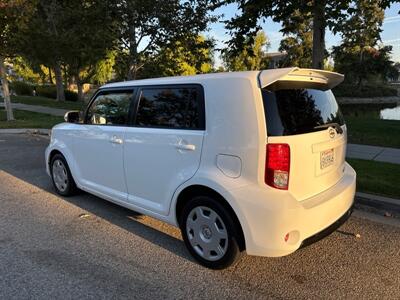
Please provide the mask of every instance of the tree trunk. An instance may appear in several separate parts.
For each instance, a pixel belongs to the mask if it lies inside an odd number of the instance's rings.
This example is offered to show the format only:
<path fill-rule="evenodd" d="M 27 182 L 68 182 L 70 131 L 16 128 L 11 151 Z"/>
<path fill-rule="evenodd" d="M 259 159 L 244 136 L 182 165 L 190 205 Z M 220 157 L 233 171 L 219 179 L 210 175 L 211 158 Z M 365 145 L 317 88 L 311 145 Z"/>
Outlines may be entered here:
<path fill-rule="evenodd" d="M 49 72 L 49 82 L 50 84 L 54 84 L 54 81 L 53 80 L 51 68 L 50 67 L 48 68 Z"/>
<path fill-rule="evenodd" d="M 131 24 L 130 29 L 130 33 L 129 46 L 130 44 L 129 51 L 129 65 L 127 77 L 128 80 L 135 80 L 136 78 L 137 68 L 137 64 L 138 60 L 137 59 L 138 55 L 137 46 L 136 35 L 135 26 Z"/>
<path fill-rule="evenodd" d="M 60 62 L 56 62 L 54 69 L 55 75 L 56 84 L 57 96 L 57 101 L 65 101 L 65 97 L 63 81 L 61 69 Z"/>
<path fill-rule="evenodd" d="M 326 27 L 325 12 L 326 0 L 314 0 L 313 9 L 313 39 L 312 62 L 312 67 L 316 69 L 324 69 L 325 42 L 325 31 Z"/>
<path fill-rule="evenodd" d="M 10 121 L 15 120 L 14 117 L 12 108 L 11 103 L 9 90 L 7 77 L 6 74 L 6 69 L 4 63 L 4 57 L 0 56 L 0 77 L 2 82 L 2 86 L 4 102 L 7 116 L 7 121 Z"/>
<path fill-rule="evenodd" d="M 78 75 L 76 78 L 77 89 L 78 91 L 78 101 L 84 101 L 83 89 L 83 85 Z"/>

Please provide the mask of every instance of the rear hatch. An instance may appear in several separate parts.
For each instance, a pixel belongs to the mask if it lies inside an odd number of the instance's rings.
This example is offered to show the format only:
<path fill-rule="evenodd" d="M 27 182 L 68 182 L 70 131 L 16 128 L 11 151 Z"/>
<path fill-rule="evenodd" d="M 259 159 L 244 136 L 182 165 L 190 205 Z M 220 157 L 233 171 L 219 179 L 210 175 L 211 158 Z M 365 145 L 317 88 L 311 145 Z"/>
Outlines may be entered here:
<path fill-rule="evenodd" d="M 299 201 L 306 199 L 324 191 L 337 183 L 343 177 L 346 150 L 347 134 L 344 120 L 334 96 L 330 89 L 335 84 L 341 81 L 340 74 L 327 72 L 307 70 L 307 72 L 294 72 L 295 78 L 286 75 L 275 80 L 262 88 L 262 94 L 266 120 L 268 136 L 267 140 L 268 144 L 288 144 L 290 148 L 290 166 L 288 190 Z M 333 79 L 329 80 L 330 75 Z"/>

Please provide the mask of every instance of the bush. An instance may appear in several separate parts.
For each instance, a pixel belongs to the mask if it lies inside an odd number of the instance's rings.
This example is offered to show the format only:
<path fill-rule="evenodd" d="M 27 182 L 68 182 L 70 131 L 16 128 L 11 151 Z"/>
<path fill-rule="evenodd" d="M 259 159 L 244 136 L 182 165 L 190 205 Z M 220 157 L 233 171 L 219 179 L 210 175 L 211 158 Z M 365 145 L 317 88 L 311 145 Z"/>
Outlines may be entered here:
<path fill-rule="evenodd" d="M 45 86 L 38 86 L 36 87 L 37 93 L 38 96 L 42 96 L 44 97 L 56 99 L 57 97 L 57 93 L 56 86 L 52 85 L 49 85 Z M 65 90 L 65 96 L 67 101 L 70 101 L 75 102 L 78 100 L 78 96 L 77 93 L 73 92 L 74 91 Z"/>
<path fill-rule="evenodd" d="M 75 102 L 78 101 L 78 94 L 75 92 L 69 90 L 65 90 L 65 96 L 67 101 Z"/>
<path fill-rule="evenodd" d="M 39 96 L 56 99 L 57 97 L 56 87 L 54 86 L 38 86 L 36 87 L 37 95 Z"/>
<path fill-rule="evenodd" d="M 397 96 L 397 89 L 391 87 L 386 85 L 378 85 L 374 84 L 362 86 L 359 89 L 357 86 L 346 84 L 341 84 L 333 89 L 333 93 L 334 93 L 336 97 L 355 97 L 359 98 L 380 97 Z"/>
<path fill-rule="evenodd" d="M 27 83 L 20 81 L 15 81 L 11 83 L 10 84 L 10 89 L 15 92 L 16 95 L 21 96 L 23 95 L 28 96 L 32 96 L 33 94 L 33 86 Z"/>

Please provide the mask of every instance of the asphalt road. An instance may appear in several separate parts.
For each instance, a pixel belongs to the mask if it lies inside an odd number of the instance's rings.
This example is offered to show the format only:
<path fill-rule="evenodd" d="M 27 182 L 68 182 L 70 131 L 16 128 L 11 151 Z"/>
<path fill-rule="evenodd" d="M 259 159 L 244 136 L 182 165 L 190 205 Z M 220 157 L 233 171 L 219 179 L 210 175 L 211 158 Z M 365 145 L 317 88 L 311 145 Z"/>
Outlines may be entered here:
<path fill-rule="evenodd" d="M 178 230 L 151 218 L 136 215 L 132 212 L 85 193 L 71 198 L 63 198 L 55 195 L 50 180 L 45 173 L 43 155 L 47 140 L 41 137 L 0 134 L 0 299 L 107 298 L 148 298 L 155 299 L 190 298 L 276 298 L 295 299 L 312 298 L 335 299 L 339 298 L 388 299 L 400 299 L 400 223 L 392 220 L 393 226 L 354 216 L 338 231 L 318 243 L 281 258 L 266 258 L 245 256 L 235 267 L 222 271 L 211 271 L 196 264 L 186 252 Z"/>

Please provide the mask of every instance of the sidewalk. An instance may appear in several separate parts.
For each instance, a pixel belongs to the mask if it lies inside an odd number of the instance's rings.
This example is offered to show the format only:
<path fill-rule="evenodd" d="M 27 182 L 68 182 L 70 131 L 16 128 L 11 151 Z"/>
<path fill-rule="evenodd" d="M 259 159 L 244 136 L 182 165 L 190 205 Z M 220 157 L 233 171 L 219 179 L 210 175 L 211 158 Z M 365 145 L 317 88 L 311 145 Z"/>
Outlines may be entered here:
<path fill-rule="evenodd" d="M 346 157 L 353 158 L 376 161 L 385 162 L 396 164 L 400 164 L 400 149 L 384 147 L 354 144 L 347 144 L 347 152 Z"/>
<path fill-rule="evenodd" d="M 71 110 L 64 109 L 54 108 L 42 106 L 17 103 L 12 103 L 12 105 L 13 109 L 29 111 L 48 114 L 56 116 L 64 116 L 66 112 L 70 111 Z M 4 107 L 4 103 L 0 103 L 0 106 Z"/>

